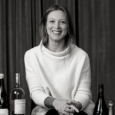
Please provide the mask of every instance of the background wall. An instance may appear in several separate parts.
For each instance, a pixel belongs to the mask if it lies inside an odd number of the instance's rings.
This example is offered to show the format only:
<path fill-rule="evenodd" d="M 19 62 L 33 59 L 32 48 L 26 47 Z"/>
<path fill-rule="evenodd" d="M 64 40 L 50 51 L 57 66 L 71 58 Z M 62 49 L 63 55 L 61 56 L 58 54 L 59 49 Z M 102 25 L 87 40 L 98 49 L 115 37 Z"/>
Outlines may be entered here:
<path fill-rule="evenodd" d="M 0 0 L 0 73 L 5 73 L 5 86 L 9 97 L 11 89 L 14 87 L 15 81 L 15 73 L 18 72 L 21 74 L 21 87 L 25 90 L 26 94 L 27 104 L 27 109 L 26 111 L 27 115 L 30 115 L 31 109 L 34 105 L 29 96 L 29 93 L 25 78 L 24 59 L 24 55 L 27 50 L 39 44 L 40 40 L 38 29 L 41 18 L 43 14 L 50 5 L 56 4 L 60 4 L 66 6 L 69 10 L 71 14 L 75 30 L 76 36 L 76 44 L 80 47 L 87 52 L 90 58 L 91 65 L 92 79 L 92 89 L 93 101 L 96 102 L 97 96 L 97 84 L 103 83 L 105 87 L 105 93 L 104 91 L 106 103 L 111 99 L 115 100 L 115 44 L 115 16 L 114 8 L 115 1 L 105 0 Z"/>

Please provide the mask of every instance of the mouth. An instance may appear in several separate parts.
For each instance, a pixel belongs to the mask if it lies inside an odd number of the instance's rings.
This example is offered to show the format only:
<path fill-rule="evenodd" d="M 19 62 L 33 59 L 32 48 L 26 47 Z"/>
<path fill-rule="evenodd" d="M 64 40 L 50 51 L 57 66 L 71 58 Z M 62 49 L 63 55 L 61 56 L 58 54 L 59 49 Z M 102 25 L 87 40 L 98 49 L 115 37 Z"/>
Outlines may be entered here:
<path fill-rule="evenodd" d="M 55 34 L 59 34 L 63 31 L 56 30 L 51 31 Z"/>

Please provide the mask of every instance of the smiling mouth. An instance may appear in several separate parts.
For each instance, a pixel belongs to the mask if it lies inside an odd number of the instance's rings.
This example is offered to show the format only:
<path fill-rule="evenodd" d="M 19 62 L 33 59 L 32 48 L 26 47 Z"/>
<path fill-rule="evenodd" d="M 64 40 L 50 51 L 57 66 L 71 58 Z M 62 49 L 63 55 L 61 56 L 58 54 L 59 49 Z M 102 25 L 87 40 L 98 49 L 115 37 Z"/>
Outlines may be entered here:
<path fill-rule="evenodd" d="M 62 32 L 60 31 L 53 30 L 52 32 L 55 34 L 60 34 Z"/>

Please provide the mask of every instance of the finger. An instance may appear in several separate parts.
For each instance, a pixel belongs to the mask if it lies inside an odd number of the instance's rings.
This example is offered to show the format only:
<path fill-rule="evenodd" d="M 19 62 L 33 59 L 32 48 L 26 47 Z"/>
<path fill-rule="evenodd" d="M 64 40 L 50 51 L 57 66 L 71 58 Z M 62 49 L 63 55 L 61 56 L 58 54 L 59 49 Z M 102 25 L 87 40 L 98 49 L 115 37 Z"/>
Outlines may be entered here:
<path fill-rule="evenodd" d="M 63 115 L 63 113 L 59 113 L 59 115 Z"/>
<path fill-rule="evenodd" d="M 74 113 L 70 113 L 69 115 L 74 115 Z"/>
<path fill-rule="evenodd" d="M 62 114 L 65 115 L 69 115 L 69 113 L 65 111 L 63 111 Z"/>
<path fill-rule="evenodd" d="M 60 112 L 64 115 L 69 115 L 69 111 L 68 113 L 65 109 Z"/>
<path fill-rule="evenodd" d="M 74 108 L 73 110 L 70 106 L 69 108 L 66 108 L 65 111 L 71 113 L 75 112 L 74 111 Z"/>
<path fill-rule="evenodd" d="M 73 105 L 70 105 L 72 109 L 74 109 L 78 114 L 79 110 Z"/>
<path fill-rule="evenodd" d="M 67 105 L 68 103 L 70 105 L 73 101 L 71 99 L 67 101 Z"/>
<path fill-rule="evenodd" d="M 59 115 L 63 115 L 63 113 L 59 111 L 58 113 Z"/>
<path fill-rule="evenodd" d="M 77 107 L 76 103 L 77 105 L 76 101 L 72 100 L 71 103 L 71 105 L 75 106 L 77 109 Z"/>
<path fill-rule="evenodd" d="M 71 100 L 71 104 L 75 105 L 76 103 L 76 101 L 75 100 Z"/>

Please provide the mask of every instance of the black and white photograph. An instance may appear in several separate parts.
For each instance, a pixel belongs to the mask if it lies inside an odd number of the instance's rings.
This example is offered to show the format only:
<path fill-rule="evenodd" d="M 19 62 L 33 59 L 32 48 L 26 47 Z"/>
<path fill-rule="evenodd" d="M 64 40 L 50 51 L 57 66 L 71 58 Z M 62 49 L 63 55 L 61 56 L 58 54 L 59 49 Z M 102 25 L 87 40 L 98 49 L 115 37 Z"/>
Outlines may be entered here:
<path fill-rule="evenodd" d="M 0 0 L 0 115 L 114 115 L 115 108 L 114 103 L 115 105 L 115 1 L 109 0 Z"/>

